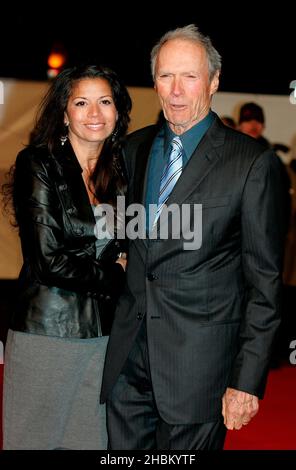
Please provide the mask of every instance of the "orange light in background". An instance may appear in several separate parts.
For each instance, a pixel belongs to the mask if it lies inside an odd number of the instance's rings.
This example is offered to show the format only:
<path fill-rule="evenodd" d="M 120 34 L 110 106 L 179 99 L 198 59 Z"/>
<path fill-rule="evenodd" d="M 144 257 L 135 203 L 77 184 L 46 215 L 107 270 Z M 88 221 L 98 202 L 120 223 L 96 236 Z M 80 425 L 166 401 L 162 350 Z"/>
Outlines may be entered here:
<path fill-rule="evenodd" d="M 50 68 L 55 69 L 60 69 L 63 65 L 65 62 L 66 58 L 64 54 L 59 52 L 51 52 L 48 58 L 48 64 Z"/>
<path fill-rule="evenodd" d="M 47 78 L 52 79 L 58 75 L 61 71 L 65 64 L 67 60 L 67 53 L 65 49 L 63 44 L 59 43 L 54 43 L 48 56 L 47 63 L 48 63 Z"/>

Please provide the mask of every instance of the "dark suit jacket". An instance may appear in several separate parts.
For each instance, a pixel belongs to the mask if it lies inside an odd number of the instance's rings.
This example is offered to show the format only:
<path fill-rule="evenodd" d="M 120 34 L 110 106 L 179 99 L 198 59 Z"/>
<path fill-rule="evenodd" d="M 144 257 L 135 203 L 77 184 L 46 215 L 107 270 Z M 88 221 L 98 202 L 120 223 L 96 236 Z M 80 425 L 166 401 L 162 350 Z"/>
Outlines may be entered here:
<path fill-rule="evenodd" d="M 164 420 L 172 424 L 207 422 L 217 419 L 221 413 L 221 399 L 227 385 L 262 397 L 264 390 L 273 339 L 279 324 L 279 301 L 282 241 L 281 203 L 282 199 L 281 181 L 277 159 L 270 150 L 266 150 L 253 139 L 227 127 L 217 117 L 194 152 L 171 194 L 167 204 L 202 204 L 202 246 L 196 250 L 184 250 L 182 237 L 177 239 L 143 241 L 138 239 L 130 241 L 126 291 L 119 302 L 108 348 L 101 400 L 106 399 L 120 372 L 142 321 L 146 321 L 150 364 L 154 394 L 159 412 Z M 145 180 L 148 158 L 155 132 L 152 126 L 131 134 L 126 150 L 127 169 L 130 179 L 129 202 L 145 202 Z"/>

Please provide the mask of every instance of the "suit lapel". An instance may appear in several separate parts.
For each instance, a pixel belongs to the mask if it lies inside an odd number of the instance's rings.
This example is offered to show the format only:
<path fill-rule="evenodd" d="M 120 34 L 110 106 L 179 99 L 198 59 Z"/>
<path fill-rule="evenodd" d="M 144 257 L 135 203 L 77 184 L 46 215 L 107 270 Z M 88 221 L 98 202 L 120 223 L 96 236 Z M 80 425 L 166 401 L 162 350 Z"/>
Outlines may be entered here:
<path fill-rule="evenodd" d="M 140 143 L 136 151 L 135 171 L 133 193 L 133 203 L 142 204 L 145 208 L 146 202 L 145 200 L 147 184 L 148 177 L 149 157 L 152 145 L 158 131 L 158 127 L 153 127 L 144 141 Z M 148 247 L 149 240 L 147 238 L 143 239 L 139 239 L 136 245 L 144 262 L 146 255 L 146 251 Z"/>
<path fill-rule="evenodd" d="M 134 188 L 134 201 L 132 202 L 138 203 L 145 204 L 145 199 L 147 183 L 148 171 L 148 165 L 149 157 L 153 141 L 156 135 L 156 131 L 154 130 L 145 141 L 140 144 L 137 150 L 135 169 Z"/>
<path fill-rule="evenodd" d="M 175 203 L 181 204 L 197 188 L 220 159 L 219 147 L 224 144 L 225 132 L 217 118 L 216 119 L 211 127 L 205 135 L 193 153 L 182 173 L 167 201 L 167 205 Z"/>
<path fill-rule="evenodd" d="M 136 165 L 135 169 L 134 192 L 134 201 L 132 202 L 139 203 L 144 203 L 145 199 L 147 179 L 148 165 L 148 161 L 151 147 L 150 143 L 145 142 L 140 145 L 137 152 Z"/>

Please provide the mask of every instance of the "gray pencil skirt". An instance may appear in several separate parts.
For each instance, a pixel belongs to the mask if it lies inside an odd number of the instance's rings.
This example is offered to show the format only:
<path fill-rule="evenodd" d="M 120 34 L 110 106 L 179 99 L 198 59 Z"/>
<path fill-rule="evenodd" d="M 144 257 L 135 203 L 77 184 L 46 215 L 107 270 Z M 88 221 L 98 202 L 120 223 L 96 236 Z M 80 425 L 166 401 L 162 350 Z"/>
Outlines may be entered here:
<path fill-rule="evenodd" d="M 99 399 L 104 361 L 108 339 L 106 336 L 92 339 L 82 339 L 60 338 L 16 332 L 9 330 L 5 351 L 3 411 L 3 448 L 7 450 L 48 450 L 53 449 L 98 450 L 107 448 L 107 439 L 105 409 L 105 405 L 99 404 Z"/>

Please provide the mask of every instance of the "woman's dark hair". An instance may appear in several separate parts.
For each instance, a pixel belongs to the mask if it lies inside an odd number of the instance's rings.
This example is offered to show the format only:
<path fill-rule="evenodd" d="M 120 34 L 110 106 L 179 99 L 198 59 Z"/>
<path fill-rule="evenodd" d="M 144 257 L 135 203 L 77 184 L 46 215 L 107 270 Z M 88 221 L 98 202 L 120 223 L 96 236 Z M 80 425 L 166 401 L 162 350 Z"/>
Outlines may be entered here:
<path fill-rule="evenodd" d="M 30 144 L 37 146 L 42 146 L 47 145 L 51 152 L 54 147 L 59 141 L 60 137 L 65 135 L 67 131 L 64 122 L 64 114 L 66 110 L 69 98 L 72 92 L 74 86 L 79 80 L 90 78 L 100 78 L 104 79 L 109 83 L 118 115 L 118 119 L 113 133 L 105 142 L 103 148 L 92 176 L 96 196 L 99 201 L 109 203 L 115 205 L 117 195 L 122 193 L 124 189 L 124 183 L 120 167 L 119 161 L 123 139 L 127 131 L 130 119 L 129 115 L 131 108 L 131 100 L 127 90 L 115 72 L 107 67 L 92 65 L 64 69 L 54 80 L 48 92 L 42 101 L 41 106 L 35 127 L 31 133 Z"/>
<path fill-rule="evenodd" d="M 132 104 L 128 91 L 115 72 L 104 66 L 89 65 L 69 68 L 62 71 L 53 81 L 42 101 L 37 116 L 35 126 L 30 135 L 29 144 L 38 147 L 47 146 L 51 153 L 55 147 L 60 144 L 60 138 L 68 132 L 64 122 L 64 114 L 74 86 L 79 80 L 100 78 L 104 79 L 109 83 L 118 115 L 116 126 L 112 134 L 106 140 L 92 176 L 92 180 L 96 197 L 101 202 L 109 203 L 115 206 L 116 196 L 122 194 L 126 188 L 120 162 L 122 145 L 130 119 L 129 115 Z M 6 205 L 13 194 L 14 172 L 10 170 L 10 181 L 1 187 Z"/>

